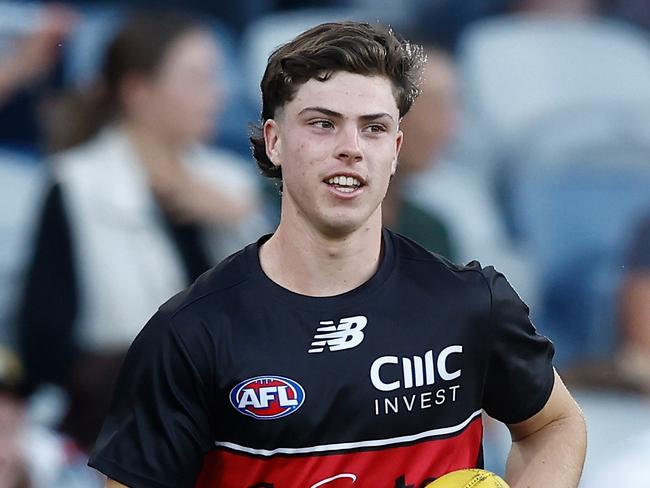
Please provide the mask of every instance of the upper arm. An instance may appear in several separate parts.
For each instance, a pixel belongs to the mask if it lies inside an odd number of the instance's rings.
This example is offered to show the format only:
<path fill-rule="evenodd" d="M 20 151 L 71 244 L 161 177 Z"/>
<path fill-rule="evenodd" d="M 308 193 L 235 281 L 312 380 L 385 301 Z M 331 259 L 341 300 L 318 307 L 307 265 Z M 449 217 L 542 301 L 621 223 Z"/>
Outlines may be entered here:
<path fill-rule="evenodd" d="M 514 424 L 530 418 L 542 410 L 552 393 L 554 382 L 554 372 L 552 362 L 554 351 L 553 344 L 545 337 L 539 334 L 530 320 L 528 308 L 511 287 L 503 275 L 487 267 L 484 271 L 490 284 L 491 296 L 490 336 L 486 348 L 489 353 L 483 393 L 483 408 L 489 415 L 506 424 Z"/>
<path fill-rule="evenodd" d="M 537 432 L 553 422 L 574 417 L 582 417 L 582 412 L 566 388 L 559 375 L 555 372 L 555 380 L 551 394 L 543 408 L 537 413 L 524 421 L 512 424 L 507 424 L 514 442 L 525 438 Z"/>
<path fill-rule="evenodd" d="M 111 479 L 108 479 L 106 484 L 105 487 L 106 488 L 129 488 L 124 485 Z"/>
<path fill-rule="evenodd" d="M 210 382 L 207 371 L 212 368 L 203 361 L 210 347 L 207 339 L 188 321 L 183 322 L 184 342 L 164 314 L 157 312 L 133 342 L 122 367 L 109 412 L 97 440 L 89 464 L 112 479 L 134 486 L 193 486 L 202 467 L 204 455 L 213 447 L 213 396 L 207 392 Z"/>

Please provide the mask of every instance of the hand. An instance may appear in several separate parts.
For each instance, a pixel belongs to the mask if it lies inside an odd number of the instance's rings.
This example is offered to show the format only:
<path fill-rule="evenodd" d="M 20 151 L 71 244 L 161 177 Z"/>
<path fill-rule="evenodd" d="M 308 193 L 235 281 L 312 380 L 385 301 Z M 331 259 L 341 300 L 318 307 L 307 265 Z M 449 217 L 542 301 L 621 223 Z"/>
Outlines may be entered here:
<path fill-rule="evenodd" d="M 51 5 L 43 7 L 40 24 L 34 33 L 17 40 L 11 58 L 11 65 L 15 71 L 17 79 L 24 83 L 41 77 L 47 74 L 56 62 L 59 56 L 61 42 L 68 36 L 71 31 L 76 19 L 74 12 L 68 8 L 61 5 Z"/>
<path fill-rule="evenodd" d="M 215 186 L 200 180 L 195 176 L 188 173 L 184 170 L 180 170 L 174 174 L 167 173 L 165 177 L 156 179 L 153 183 L 153 190 L 159 202 L 175 221 L 181 223 L 215 224 L 220 225 L 238 225 L 255 209 L 255 197 L 250 195 L 239 195 L 235 196 L 219 189 Z"/>
<path fill-rule="evenodd" d="M 54 5 L 43 7 L 39 25 L 33 33 L 21 37 L 14 40 L 14 45 L 8 54 L 0 60 L 0 103 L 11 96 L 14 92 L 26 84 L 36 81 L 49 73 L 58 59 L 61 41 L 70 33 L 75 21 L 75 16 L 72 10 L 66 7 Z"/>

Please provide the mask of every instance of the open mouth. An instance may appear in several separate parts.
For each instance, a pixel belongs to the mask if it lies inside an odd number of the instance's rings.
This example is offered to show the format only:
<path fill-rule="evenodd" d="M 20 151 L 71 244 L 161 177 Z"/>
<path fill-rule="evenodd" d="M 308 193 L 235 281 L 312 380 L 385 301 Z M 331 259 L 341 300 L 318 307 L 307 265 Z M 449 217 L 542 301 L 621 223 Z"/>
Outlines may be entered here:
<path fill-rule="evenodd" d="M 325 180 L 325 183 L 329 185 L 338 191 L 344 193 L 351 193 L 360 188 L 363 184 L 357 178 L 348 176 L 338 175 Z"/>

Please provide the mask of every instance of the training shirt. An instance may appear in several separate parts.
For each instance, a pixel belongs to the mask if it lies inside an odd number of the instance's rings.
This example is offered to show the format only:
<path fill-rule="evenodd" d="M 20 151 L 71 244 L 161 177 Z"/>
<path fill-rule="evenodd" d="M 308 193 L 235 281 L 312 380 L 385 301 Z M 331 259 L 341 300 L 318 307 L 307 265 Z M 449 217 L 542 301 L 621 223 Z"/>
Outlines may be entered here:
<path fill-rule="evenodd" d="M 113 403 L 89 464 L 112 478 L 132 488 L 290 488 L 343 488 L 349 486 L 419 487 L 447 472 L 457 469 L 482 466 L 482 411 L 508 424 L 529 419 L 545 405 L 553 388 L 552 344 L 535 330 L 528 317 L 528 309 L 501 274 L 475 262 L 459 267 L 397 234 L 384 229 L 382 258 L 377 271 L 367 282 L 352 291 L 332 297 L 311 297 L 293 293 L 270 280 L 261 269 L 258 250 L 268 235 L 222 262 L 158 310 L 134 341 L 121 372 Z"/>

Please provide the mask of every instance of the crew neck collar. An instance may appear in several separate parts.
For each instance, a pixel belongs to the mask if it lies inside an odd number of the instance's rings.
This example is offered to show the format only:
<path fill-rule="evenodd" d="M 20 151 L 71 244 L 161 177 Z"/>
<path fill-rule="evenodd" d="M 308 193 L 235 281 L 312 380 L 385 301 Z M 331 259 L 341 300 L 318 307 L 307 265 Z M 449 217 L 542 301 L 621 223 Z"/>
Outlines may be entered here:
<path fill-rule="evenodd" d="M 249 245 L 246 249 L 246 254 L 248 262 L 256 281 L 262 286 L 264 300 L 278 300 L 295 308 L 310 309 L 320 309 L 351 306 L 364 301 L 379 290 L 395 268 L 395 251 L 392 232 L 384 228 L 382 232 L 382 249 L 379 266 L 373 275 L 365 282 L 353 289 L 337 295 L 321 297 L 310 296 L 294 292 L 276 283 L 265 274 L 262 268 L 259 255 L 260 248 L 273 234 L 268 234 L 263 236 L 255 243 Z"/>

